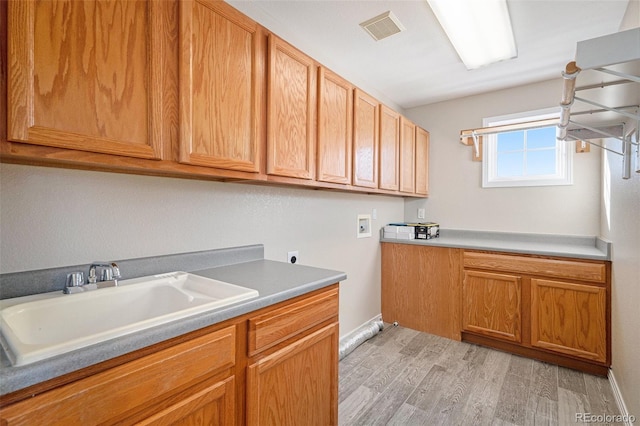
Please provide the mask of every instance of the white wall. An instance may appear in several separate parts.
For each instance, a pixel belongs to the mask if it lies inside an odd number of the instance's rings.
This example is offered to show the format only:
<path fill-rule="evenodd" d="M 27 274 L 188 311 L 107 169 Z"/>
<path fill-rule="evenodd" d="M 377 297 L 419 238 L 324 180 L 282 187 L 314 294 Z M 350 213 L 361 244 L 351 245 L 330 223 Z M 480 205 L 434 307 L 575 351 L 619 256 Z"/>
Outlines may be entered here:
<path fill-rule="evenodd" d="M 301 264 L 345 271 L 349 278 L 340 285 L 340 308 L 341 336 L 346 334 L 380 313 L 380 245 L 376 231 L 385 223 L 401 220 L 403 216 L 402 198 L 190 180 L 0 164 L 0 273 L 4 273 L 86 263 L 97 260 L 124 259 L 260 243 L 264 243 L 266 259 L 285 261 L 287 250 L 299 250 Z M 357 214 L 371 213 L 375 207 L 378 219 L 373 222 L 374 237 L 356 239 Z"/>
<path fill-rule="evenodd" d="M 640 413 L 640 368 L 638 364 L 640 357 L 640 339 L 638 339 L 638 327 L 640 323 L 640 311 L 637 306 L 640 299 L 640 174 L 633 172 L 638 165 L 632 160 L 632 174 L 629 180 L 622 180 L 622 160 L 620 156 L 606 152 L 603 157 L 601 235 L 613 241 L 612 262 L 612 370 L 629 413 L 638 417 Z M 630 1 L 620 31 L 640 26 L 640 1 Z M 607 143 L 610 148 L 620 151 L 621 143 L 610 139 Z M 640 98 L 640 90 L 636 84 L 637 93 Z"/>
<path fill-rule="evenodd" d="M 420 126 L 428 130 L 431 138 L 429 171 L 430 185 L 430 195 L 428 199 L 407 201 L 405 205 L 405 221 L 417 221 L 417 208 L 426 208 L 426 220 L 440 223 L 442 228 L 518 232 L 549 233 L 573 235 L 597 235 L 599 230 L 600 150 L 594 150 L 587 154 L 574 155 L 574 185 L 570 186 L 514 188 L 482 188 L 481 162 L 472 162 L 472 147 L 462 145 L 459 141 L 460 130 L 482 127 L 483 118 L 558 106 L 562 92 L 562 83 L 560 79 L 414 108 L 406 111 L 406 115 Z"/>
<path fill-rule="evenodd" d="M 612 253 L 612 369 L 630 414 L 638 415 L 640 411 L 640 368 L 638 364 L 640 357 L 640 342 L 638 330 L 640 323 L 640 311 L 637 306 L 640 298 L 640 174 L 633 172 L 630 180 L 622 180 L 622 157 L 606 152 L 603 164 L 603 194 L 602 199 L 603 211 L 601 227 L 601 234 L 613 242 Z M 611 141 L 607 144 L 613 149 L 620 150 L 620 142 Z"/>

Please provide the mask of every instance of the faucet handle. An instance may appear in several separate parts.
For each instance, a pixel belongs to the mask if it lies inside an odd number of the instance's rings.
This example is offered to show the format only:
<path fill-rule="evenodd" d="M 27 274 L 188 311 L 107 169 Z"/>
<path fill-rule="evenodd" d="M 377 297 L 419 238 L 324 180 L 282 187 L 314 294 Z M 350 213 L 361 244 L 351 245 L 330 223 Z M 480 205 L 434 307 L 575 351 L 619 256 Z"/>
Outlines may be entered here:
<path fill-rule="evenodd" d="M 111 268 L 112 267 L 106 267 L 101 270 L 101 281 L 108 281 L 113 280 L 113 272 Z"/>
<path fill-rule="evenodd" d="M 113 279 L 120 279 L 121 277 L 120 271 L 118 265 L 114 262 L 112 262 L 111 265 L 112 275 Z"/>
<path fill-rule="evenodd" d="M 87 282 L 91 284 L 95 284 L 97 282 L 97 278 L 96 271 L 95 267 L 91 267 L 89 270 L 89 274 L 87 278 Z"/>
<path fill-rule="evenodd" d="M 84 276 L 83 272 L 72 272 L 67 275 L 66 284 L 65 289 L 64 287 L 63 293 L 68 294 L 77 293 L 83 291 L 84 281 Z"/>
<path fill-rule="evenodd" d="M 66 287 L 78 287 L 84 285 L 84 276 L 83 272 L 79 271 L 77 272 L 73 272 L 68 274 L 67 276 Z"/>

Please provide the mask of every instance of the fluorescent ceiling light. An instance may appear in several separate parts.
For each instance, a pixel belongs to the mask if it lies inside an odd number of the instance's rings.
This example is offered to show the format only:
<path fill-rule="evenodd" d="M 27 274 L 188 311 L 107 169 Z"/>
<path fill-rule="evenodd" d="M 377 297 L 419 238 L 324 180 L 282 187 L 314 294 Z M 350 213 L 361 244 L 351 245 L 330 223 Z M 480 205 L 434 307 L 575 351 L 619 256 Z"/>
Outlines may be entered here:
<path fill-rule="evenodd" d="M 496 62 L 513 58 L 518 56 L 506 0 L 427 0 L 435 15 L 467 69 L 475 69 Z"/>

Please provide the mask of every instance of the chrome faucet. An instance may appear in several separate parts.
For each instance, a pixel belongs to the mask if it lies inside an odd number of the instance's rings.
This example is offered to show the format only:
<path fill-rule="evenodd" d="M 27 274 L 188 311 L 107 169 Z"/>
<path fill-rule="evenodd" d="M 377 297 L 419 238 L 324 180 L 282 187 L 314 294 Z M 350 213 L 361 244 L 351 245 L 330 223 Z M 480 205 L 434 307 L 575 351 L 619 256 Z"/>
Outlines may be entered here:
<path fill-rule="evenodd" d="M 86 291 L 109 287 L 114 287 L 118 285 L 118 281 L 121 277 L 120 271 L 118 265 L 114 262 L 109 263 L 105 262 L 94 262 L 90 266 L 86 284 L 84 281 L 82 272 L 75 272 L 68 275 L 66 286 L 63 291 L 66 295 Z M 97 272 L 100 272 L 99 277 Z"/>
<path fill-rule="evenodd" d="M 115 262 L 110 263 L 102 262 L 95 262 L 97 263 L 92 263 L 89 269 L 88 284 L 98 284 L 98 288 L 114 286 L 117 286 L 117 280 L 121 278 L 119 268 Z M 99 278 L 96 271 L 99 267 L 101 273 Z"/>

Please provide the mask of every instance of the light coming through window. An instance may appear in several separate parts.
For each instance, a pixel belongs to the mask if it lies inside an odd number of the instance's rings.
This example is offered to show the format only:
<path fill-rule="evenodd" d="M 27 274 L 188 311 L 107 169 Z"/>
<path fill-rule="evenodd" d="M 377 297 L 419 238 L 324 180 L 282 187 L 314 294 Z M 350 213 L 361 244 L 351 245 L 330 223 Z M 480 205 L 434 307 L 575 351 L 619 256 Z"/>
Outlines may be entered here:
<path fill-rule="evenodd" d="M 571 150 L 566 149 L 568 142 L 556 141 L 556 126 L 518 130 L 489 135 L 483 147 L 483 187 L 539 186 L 544 185 L 566 185 L 572 183 L 571 162 Z M 515 117 L 510 116 L 485 119 L 485 127 L 509 124 L 522 124 L 524 128 L 528 122 L 551 118 L 558 113 L 544 114 L 535 112 L 527 114 L 519 114 Z"/>

